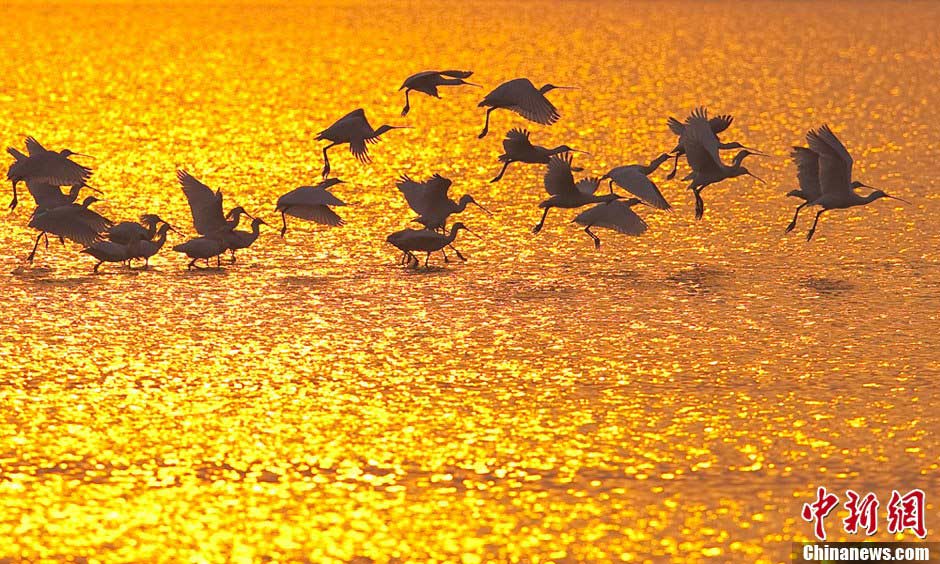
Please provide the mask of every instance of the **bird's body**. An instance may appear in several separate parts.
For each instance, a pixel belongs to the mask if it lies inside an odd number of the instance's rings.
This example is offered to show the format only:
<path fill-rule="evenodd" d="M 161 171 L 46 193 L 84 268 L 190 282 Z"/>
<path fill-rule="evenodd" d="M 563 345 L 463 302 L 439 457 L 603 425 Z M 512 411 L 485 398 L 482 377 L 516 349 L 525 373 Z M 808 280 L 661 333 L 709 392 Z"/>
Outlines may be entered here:
<path fill-rule="evenodd" d="M 588 209 L 576 216 L 572 221 L 585 227 L 584 231 L 593 239 L 595 248 L 600 248 L 601 240 L 591 231 L 591 227 L 607 228 L 626 235 L 639 236 L 647 230 L 647 224 L 631 208 L 642 202 L 637 197 L 626 200 L 616 200 L 599 204 Z"/>
<path fill-rule="evenodd" d="M 257 239 L 260 233 L 260 225 L 268 225 L 262 220 L 255 217 L 252 221 L 251 231 L 237 230 L 233 230 L 225 234 L 224 238 L 226 245 L 231 253 L 231 263 L 236 263 L 236 258 L 235 253 L 237 250 L 249 248 Z"/>
<path fill-rule="evenodd" d="M 616 184 L 641 199 L 649 205 L 658 209 L 670 210 L 670 207 L 658 187 L 647 177 L 660 167 L 662 163 L 670 158 L 669 154 L 663 153 L 648 165 L 642 165 L 638 164 L 621 166 L 610 170 L 600 180 L 609 180 L 612 193 L 612 185 Z"/>
<path fill-rule="evenodd" d="M 324 161 L 323 178 L 327 178 L 330 171 L 330 165 L 327 152 L 333 146 L 343 144 L 349 144 L 351 153 L 361 162 L 366 163 L 371 162 L 368 152 L 367 143 L 373 144 L 378 142 L 380 136 L 390 130 L 404 128 L 399 126 L 383 125 L 377 129 L 373 129 L 366 117 L 363 109 L 357 109 L 342 117 L 329 127 L 318 134 L 315 140 L 327 140 L 331 143 L 323 148 Z"/>
<path fill-rule="evenodd" d="M 164 222 L 160 227 L 155 234 L 155 238 L 151 237 L 146 239 L 142 239 L 136 242 L 132 241 L 127 244 L 129 257 L 128 260 L 137 258 L 141 258 L 145 260 L 145 269 L 149 264 L 149 258 L 157 254 L 162 248 L 166 241 L 168 231 L 173 229 L 170 225 Z"/>
<path fill-rule="evenodd" d="M 179 182 L 190 207 L 194 228 L 201 236 L 218 238 L 238 227 L 241 215 L 249 215 L 242 206 L 235 207 L 226 214 L 223 214 L 223 195 L 221 190 L 214 191 L 184 170 L 178 170 L 177 175 Z"/>
<path fill-rule="evenodd" d="M 704 202 L 701 197 L 701 191 L 707 186 L 727 179 L 745 175 L 751 176 L 762 182 L 762 180 L 751 173 L 741 164 L 746 157 L 755 153 L 745 149 L 736 154 L 731 165 L 727 165 L 720 159 L 718 139 L 711 127 L 703 109 L 691 116 L 686 122 L 682 138 L 682 142 L 692 173 L 686 178 L 691 180 L 689 187 L 695 198 L 695 219 L 702 219 L 704 212 Z"/>
<path fill-rule="evenodd" d="M 283 195 L 277 200 L 276 211 L 282 214 L 282 224 L 281 237 L 285 235 L 287 228 L 286 216 L 288 215 L 299 218 L 330 226 L 340 226 L 345 223 L 331 207 L 336 206 L 345 206 L 346 204 L 330 192 L 329 188 L 344 181 L 335 178 L 327 179 L 315 186 L 302 186 Z"/>
<path fill-rule="evenodd" d="M 218 257 L 224 253 L 227 248 L 225 243 L 221 237 L 208 237 L 204 236 L 192 239 L 184 243 L 174 246 L 173 250 L 184 254 L 193 260 L 187 265 L 187 269 L 198 268 L 195 264 L 197 260 L 205 260 L 207 265 L 209 264 L 209 258 Z"/>
<path fill-rule="evenodd" d="M 623 197 L 616 194 L 595 195 L 601 179 L 595 178 L 586 178 L 575 183 L 572 173 L 570 153 L 551 157 L 548 166 L 544 179 L 545 188 L 550 197 L 538 205 L 545 210 L 540 221 L 533 229 L 533 233 L 539 233 L 543 226 L 548 213 L 551 208 L 573 209 L 594 203 L 609 202 Z"/>
<path fill-rule="evenodd" d="M 7 172 L 7 179 L 12 182 L 13 192 L 13 198 L 9 207 L 14 210 L 18 203 L 17 192 L 17 184 L 22 181 L 55 186 L 84 186 L 92 173 L 91 169 L 72 161 L 69 157 L 78 154 L 66 149 L 57 152 L 46 149 L 34 137 L 28 137 L 26 141 L 27 155 L 10 146 L 7 150 L 14 159 Z"/>
<path fill-rule="evenodd" d="M 386 238 L 388 242 L 405 253 L 408 257 L 417 262 L 414 252 L 422 252 L 426 253 L 425 267 L 427 267 L 430 256 L 433 252 L 440 251 L 454 242 L 457 232 L 463 229 L 469 230 L 462 222 L 456 222 L 451 227 L 449 234 L 445 234 L 427 229 L 406 229 L 393 233 Z"/>
<path fill-rule="evenodd" d="M 420 215 L 414 220 L 432 230 L 443 230 L 450 215 L 462 213 L 470 203 L 479 207 L 489 214 L 488 210 L 475 201 L 471 195 L 467 194 L 461 197 L 459 201 L 452 200 L 448 195 L 448 191 L 453 182 L 449 179 L 436 174 L 424 182 L 417 182 L 406 176 L 402 176 L 396 186 L 401 191 L 412 210 Z"/>
<path fill-rule="evenodd" d="M 487 107 L 484 127 L 478 137 L 483 139 L 488 133 L 490 113 L 498 109 L 505 109 L 515 112 L 530 121 L 544 125 L 554 124 L 560 118 L 560 114 L 547 98 L 545 94 L 551 90 L 562 88 L 570 88 L 547 84 L 538 89 L 528 78 L 518 78 L 501 84 L 483 98 L 478 107 Z"/>
<path fill-rule="evenodd" d="M 703 107 L 699 107 L 694 109 L 687 119 L 685 123 L 680 121 L 674 117 L 668 118 L 667 125 L 672 132 L 679 137 L 678 143 L 671 152 L 674 157 L 673 169 L 665 178 L 670 179 L 675 177 L 677 170 L 679 158 L 686 154 L 685 145 L 685 132 L 686 124 L 691 117 L 700 116 L 708 120 L 709 127 L 716 137 L 730 127 L 734 118 L 730 114 L 719 115 L 709 119 L 707 116 L 707 110 Z M 733 149 L 749 149 L 737 142 L 723 143 L 719 141 L 718 148 L 722 150 Z"/>
<path fill-rule="evenodd" d="M 100 239 L 102 233 L 112 224 L 109 220 L 88 207 L 98 199 L 91 196 L 84 200 L 82 204 L 69 204 L 48 210 L 40 210 L 31 219 L 28 226 L 41 232 L 36 239 L 34 247 L 27 258 L 28 262 L 32 262 L 41 237 L 47 234 L 51 234 L 80 244 L 88 248 Z"/>
<path fill-rule="evenodd" d="M 106 235 L 109 240 L 116 243 L 125 245 L 137 240 L 142 240 L 151 241 L 157 234 L 157 229 L 160 224 L 168 224 L 158 216 L 153 214 L 146 214 L 141 216 L 140 223 L 128 221 L 119 222 L 109 228 Z"/>
<path fill-rule="evenodd" d="M 861 187 L 872 188 L 859 181 L 852 181 L 853 159 L 843 144 L 826 124 L 818 129 L 812 130 L 807 134 L 808 147 L 794 147 L 791 156 L 797 166 L 797 173 L 800 189 L 792 191 L 787 195 L 803 198 L 805 202 L 798 207 L 791 223 L 786 229 L 787 233 L 795 227 L 800 210 L 806 206 L 818 206 L 823 207 L 816 215 L 812 226 L 807 235 L 807 241 L 813 238 L 821 214 L 833 209 L 844 209 L 864 205 L 882 198 L 894 199 L 907 203 L 905 200 L 887 194 L 880 190 L 875 190 L 866 196 L 859 195 L 855 190 Z"/>
<path fill-rule="evenodd" d="M 106 262 L 112 263 L 127 262 L 130 258 L 130 249 L 128 245 L 124 244 L 120 244 L 110 241 L 101 240 L 96 242 L 85 248 L 80 252 L 90 255 L 99 261 L 94 267 L 93 272 L 97 273 L 100 266 Z"/>
<path fill-rule="evenodd" d="M 509 165 L 515 162 L 534 164 L 547 164 L 552 156 L 563 153 L 572 152 L 584 152 L 573 149 L 566 145 L 561 145 L 554 148 L 548 148 L 532 144 L 530 140 L 530 134 L 526 129 L 514 128 L 508 132 L 503 142 L 504 153 L 498 157 L 500 162 L 504 163 L 502 168 L 498 175 L 491 180 L 491 182 L 498 182 L 504 175 Z"/>
<path fill-rule="evenodd" d="M 409 92 L 414 91 L 420 92 L 435 98 L 440 98 L 438 91 L 438 87 L 443 86 L 453 86 L 462 85 L 479 86 L 472 83 L 466 82 L 465 79 L 470 77 L 474 73 L 471 71 L 447 70 L 443 71 L 425 71 L 417 73 L 407 78 L 398 91 L 405 90 L 406 103 L 401 113 L 402 117 L 406 116 L 410 109 Z"/>
<path fill-rule="evenodd" d="M 68 192 L 63 192 L 60 187 L 49 183 L 37 181 L 26 181 L 28 191 L 32 196 L 37 206 L 33 213 L 35 214 L 40 210 L 47 210 L 66 205 L 71 204 L 75 202 L 82 188 L 88 188 L 100 192 L 82 184 L 78 184 L 71 186 Z"/>

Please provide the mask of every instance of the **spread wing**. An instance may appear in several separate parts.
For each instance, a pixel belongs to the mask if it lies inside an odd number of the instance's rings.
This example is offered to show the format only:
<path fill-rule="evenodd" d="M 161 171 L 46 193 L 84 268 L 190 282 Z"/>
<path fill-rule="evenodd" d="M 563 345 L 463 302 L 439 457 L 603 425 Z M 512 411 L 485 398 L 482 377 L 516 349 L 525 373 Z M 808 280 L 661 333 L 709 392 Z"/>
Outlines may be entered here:
<path fill-rule="evenodd" d="M 419 216 L 427 215 L 435 209 L 434 198 L 436 194 L 428 189 L 425 184 L 416 182 L 406 175 L 403 175 L 395 186 L 402 192 L 410 208 L 416 212 Z"/>
<path fill-rule="evenodd" d="M 709 120 L 709 125 L 713 133 L 718 134 L 726 130 L 733 123 L 733 116 L 727 114 L 714 117 Z"/>
<path fill-rule="evenodd" d="M 47 183 L 30 180 L 26 182 L 27 188 L 39 208 L 50 209 L 60 206 L 70 204 L 66 196 L 58 186 Z"/>
<path fill-rule="evenodd" d="M 184 170 L 177 170 L 177 176 L 190 206 L 195 230 L 202 235 L 207 235 L 226 227 L 226 222 L 222 208 L 222 191 L 214 192 L 207 186 L 199 181 Z"/>
<path fill-rule="evenodd" d="M 25 143 L 28 152 L 30 156 L 35 156 L 39 154 L 48 152 L 34 137 L 30 136 L 26 138 Z"/>
<path fill-rule="evenodd" d="M 625 189 L 632 194 L 640 198 L 651 206 L 660 209 L 666 210 L 671 209 L 671 207 L 655 184 L 635 166 L 625 166 L 613 169 L 606 175 L 615 183 Z"/>
<path fill-rule="evenodd" d="M 814 201 L 822 195 L 820 184 L 819 169 L 819 157 L 817 153 L 805 147 L 794 147 L 791 153 L 791 158 L 797 167 L 797 176 L 801 191 L 808 201 Z"/>
<path fill-rule="evenodd" d="M 532 146 L 529 136 L 530 134 L 526 129 L 514 128 L 507 133 L 503 142 L 504 152 L 507 155 L 518 154 L 530 150 Z"/>
<path fill-rule="evenodd" d="M 528 120 L 544 125 L 552 125 L 560 119 L 560 115 L 557 110 L 545 96 L 537 90 L 530 83 L 529 88 L 522 90 L 519 100 L 512 108 L 515 111 Z"/>
<path fill-rule="evenodd" d="M 711 129 L 706 116 L 693 114 L 687 121 L 684 133 L 681 142 L 686 152 L 687 160 L 692 169 L 697 173 L 713 172 L 721 168 L 721 163 L 719 155 L 719 143 L 716 135 Z"/>
<path fill-rule="evenodd" d="M 639 236 L 647 230 L 647 224 L 624 201 L 616 201 L 599 204 L 579 214 L 573 221 L 588 227 L 600 227 L 610 229 L 622 234 Z"/>
<path fill-rule="evenodd" d="M 92 170 L 56 153 L 48 152 L 42 153 L 30 154 L 31 165 L 29 179 L 36 181 L 61 186 L 83 185 L 92 175 Z"/>
<path fill-rule="evenodd" d="M 807 135 L 807 139 L 810 149 L 818 154 L 819 160 L 819 170 L 820 188 L 823 193 L 850 191 L 853 160 L 845 147 L 826 124 L 817 130 L 811 130 Z"/>
<path fill-rule="evenodd" d="M 299 218 L 313 221 L 320 224 L 331 226 L 340 226 L 345 223 L 335 211 L 325 205 L 302 205 L 295 207 L 291 207 L 283 213 Z"/>
<path fill-rule="evenodd" d="M 600 184 L 600 179 L 596 177 L 582 179 L 575 184 L 576 189 L 583 194 L 587 195 L 591 195 L 595 193 Z"/>
<path fill-rule="evenodd" d="M 667 125 L 669 128 L 675 135 L 680 136 L 682 135 L 685 129 L 685 125 L 677 119 L 673 117 L 669 117 L 667 121 Z"/>
<path fill-rule="evenodd" d="M 553 196 L 563 195 L 572 192 L 577 189 L 575 185 L 571 169 L 571 156 L 568 152 L 563 154 L 552 156 L 549 160 L 548 169 L 544 177 L 544 183 L 546 191 Z"/>

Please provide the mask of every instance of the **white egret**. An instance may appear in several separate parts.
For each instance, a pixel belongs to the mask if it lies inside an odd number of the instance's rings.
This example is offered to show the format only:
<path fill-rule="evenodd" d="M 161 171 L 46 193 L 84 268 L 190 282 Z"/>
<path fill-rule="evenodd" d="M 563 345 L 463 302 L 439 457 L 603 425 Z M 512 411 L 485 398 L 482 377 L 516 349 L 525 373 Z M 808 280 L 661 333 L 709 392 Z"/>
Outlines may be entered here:
<path fill-rule="evenodd" d="M 425 268 L 427 268 L 430 255 L 434 252 L 440 251 L 454 242 L 458 231 L 465 230 L 472 233 L 462 222 L 456 222 L 451 226 L 449 235 L 426 229 L 419 230 L 407 229 L 396 232 L 387 237 L 388 242 L 405 253 L 409 260 L 413 259 L 417 263 L 415 252 L 426 252 Z"/>
<path fill-rule="evenodd" d="M 679 158 L 686 153 L 684 145 L 684 140 L 685 124 L 674 117 L 670 117 L 667 121 L 667 125 L 672 132 L 679 137 L 677 145 L 671 152 L 675 159 L 673 164 L 673 168 L 666 178 L 671 179 L 675 177 L 677 170 Z M 732 124 L 734 117 L 728 114 L 721 115 L 711 118 L 707 118 L 707 110 L 703 107 L 699 107 L 694 109 L 687 120 L 694 116 L 700 116 L 708 119 L 709 127 L 716 136 L 726 130 Z M 742 149 L 755 150 L 736 142 L 724 143 L 719 141 L 718 147 L 722 150 L 728 150 L 737 148 Z"/>
<path fill-rule="evenodd" d="M 663 153 L 648 165 L 635 164 L 617 167 L 612 169 L 599 179 L 608 180 L 611 193 L 613 193 L 613 184 L 616 184 L 639 198 L 652 207 L 669 211 L 671 207 L 655 184 L 647 176 L 658 169 L 664 162 L 670 158 L 669 154 Z"/>
<path fill-rule="evenodd" d="M 172 248 L 174 251 L 182 253 L 192 259 L 188 264 L 187 269 L 200 268 L 195 263 L 199 260 L 205 260 L 208 267 L 209 265 L 209 259 L 215 257 L 217 260 L 217 267 L 220 266 L 220 255 L 224 253 L 227 248 L 225 243 L 221 237 L 208 237 L 204 236 L 189 240 Z"/>
<path fill-rule="evenodd" d="M 412 75 L 405 80 L 399 91 L 405 90 L 406 103 L 401 113 L 402 117 L 406 116 L 410 109 L 409 92 L 414 91 L 421 92 L 435 98 L 440 98 L 437 90 L 439 86 L 449 86 L 466 85 L 478 87 L 480 86 L 463 80 L 472 76 L 473 71 L 446 70 L 444 71 L 425 71 Z"/>
<path fill-rule="evenodd" d="M 574 87 L 557 86 L 547 83 L 538 90 L 528 78 L 517 78 L 501 84 L 483 98 L 477 107 L 487 107 L 484 127 L 478 137 L 482 139 L 488 133 L 490 114 L 497 109 L 505 109 L 513 111 L 530 121 L 544 125 L 552 125 L 560 118 L 560 114 L 544 94 L 554 89 L 570 89 Z"/>
<path fill-rule="evenodd" d="M 625 200 L 617 200 L 599 204 L 590 208 L 576 216 L 572 222 L 585 226 L 584 231 L 593 239 L 595 248 L 600 248 L 601 240 L 591 231 L 591 227 L 607 228 L 626 235 L 639 236 L 647 230 L 647 224 L 630 208 L 642 202 L 637 198 L 632 198 Z"/>
<path fill-rule="evenodd" d="M 553 207 L 568 209 L 578 208 L 593 203 L 607 202 L 622 198 L 622 196 L 613 193 L 599 196 L 595 193 L 601 181 L 597 178 L 586 178 L 575 183 L 572 173 L 571 164 L 571 154 L 567 154 L 552 156 L 549 161 L 548 170 L 544 177 L 544 184 L 550 198 L 540 203 L 539 207 L 545 210 L 539 222 L 533 229 L 533 233 L 539 233 L 543 226 L 548 212 Z"/>
<path fill-rule="evenodd" d="M 66 186 L 84 185 L 91 175 L 93 170 L 69 159 L 70 156 L 87 156 L 64 149 L 58 152 L 47 150 L 34 137 L 28 137 L 25 142 L 28 156 L 12 147 L 7 148 L 8 153 L 14 157 L 14 161 L 10 166 L 7 173 L 7 178 L 12 182 L 13 198 L 9 206 L 12 211 L 18 205 L 17 186 L 20 181 L 30 181 L 49 184 L 55 186 Z"/>
<path fill-rule="evenodd" d="M 330 178 L 314 186 L 301 186 L 281 196 L 278 200 L 276 206 L 276 211 L 281 213 L 283 226 L 280 233 L 283 238 L 287 230 L 287 215 L 329 226 L 341 226 L 345 222 L 330 208 L 334 206 L 345 206 L 346 204 L 331 193 L 328 188 L 345 182 L 337 178 Z"/>
<path fill-rule="evenodd" d="M 38 210 L 29 222 L 28 226 L 40 232 L 35 241 L 34 247 L 28 256 L 27 261 L 32 263 L 41 238 L 47 234 L 51 234 L 64 239 L 68 239 L 86 247 L 90 246 L 101 238 L 101 234 L 113 223 L 88 207 L 99 199 L 93 196 L 89 196 L 80 204 L 70 204 L 47 210 Z"/>
<path fill-rule="evenodd" d="M 568 152 L 590 153 L 573 149 L 566 145 L 560 145 L 554 148 L 548 148 L 532 144 L 530 140 L 530 134 L 526 129 L 514 128 L 508 132 L 503 142 L 504 153 L 497 158 L 504 163 L 502 168 L 498 175 L 491 180 L 491 182 L 498 182 L 503 176 L 509 165 L 515 162 L 534 164 L 548 164 L 550 156 Z M 580 171 L 580 168 L 573 168 L 574 171 Z"/>
<path fill-rule="evenodd" d="M 366 117 L 363 109 L 358 109 L 349 113 L 338 120 L 328 128 L 322 131 L 316 136 L 316 140 L 327 140 L 331 143 L 323 148 L 324 166 L 322 175 L 324 179 L 328 177 L 330 170 L 330 165 L 327 152 L 333 146 L 343 144 L 349 144 L 351 153 L 361 162 L 366 163 L 371 162 L 368 152 L 367 143 L 373 144 L 378 142 L 380 136 L 391 130 L 409 128 L 405 126 L 382 125 L 377 129 L 373 129 Z"/>
<path fill-rule="evenodd" d="M 251 231 L 237 230 L 233 230 L 227 233 L 223 236 L 226 244 L 231 253 L 231 259 L 230 261 L 233 265 L 236 261 L 235 250 L 245 249 L 249 248 L 257 239 L 260 233 L 260 225 L 269 225 L 259 218 L 252 218 Z"/>
<path fill-rule="evenodd" d="M 800 208 L 806 205 L 823 207 L 816 215 L 812 226 L 807 235 L 807 242 L 813 238 L 821 214 L 833 209 L 844 209 L 864 205 L 882 198 L 894 199 L 909 204 L 906 200 L 885 193 L 861 182 L 852 180 L 853 159 L 843 144 L 826 124 L 816 130 L 810 130 L 806 137 L 810 149 L 798 148 L 791 155 L 797 163 L 800 192 L 807 198 L 807 202 L 801 205 L 787 231 L 791 230 L 795 225 Z M 866 196 L 859 195 L 855 190 L 862 187 L 874 190 Z"/>

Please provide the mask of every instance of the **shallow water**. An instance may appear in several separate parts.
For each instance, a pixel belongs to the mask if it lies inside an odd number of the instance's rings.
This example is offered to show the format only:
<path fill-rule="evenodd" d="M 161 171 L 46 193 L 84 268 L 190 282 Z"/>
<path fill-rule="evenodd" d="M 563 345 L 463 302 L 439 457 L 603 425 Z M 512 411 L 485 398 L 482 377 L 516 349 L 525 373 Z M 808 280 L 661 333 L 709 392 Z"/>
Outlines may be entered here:
<path fill-rule="evenodd" d="M 927 491 L 927 527 L 938 523 L 937 377 L 940 372 L 940 274 L 936 153 L 940 145 L 940 53 L 934 4 L 686 3 L 434 3 L 380 4 L 325 2 L 321 4 L 13 4 L 0 29 L 10 48 L 0 64 L 0 128 L 7 144 L 20 145 L 24 135 L 96 156 L 93 183 L 107 195 L 100 209 L 121 220 L 152 211 L 189 230 L 189 214 L 173 173 L 181 167 L 275 225 L 276 196 L 315 179 L 323 163 L 314 134 L 351 109 L 364 106 L 373 124 L 408 124 L 371 148 L 374 164 L 362 166 L 340 147 L 330 152 L 347 226 L 330 230 L 293 221 L 284 241 L 270 228 L 234 267 L 187 273 L 183 259 L 166 249 L 146 272 L 106 266 L 91 276 L 93 260 L 55 242 L 28 268 L 30 202 L 0 218 L 0 279 L 3 285 L 0 381 L 0 558 L 120 560 L 428 561 L 787 560 L 790 542 L 813 535 L 798 511 L 816 489 L 875 491 L 885 507 L 891 489 Z M 706 220 L 697 223 L 682 183 L 664 179 L 668 164 L 653 176 L 677 211 L 640 210 L 651 230 L 638 239 L 599 230 L 601 249 L 569 222 L 575 212 L 553 210 L 541 235 L 531 235 L 543 193 L 540 168 L 512 165 L 501 183 L 490 184 L 504 131 L 526 125 L 541 145 L 567 144 L 594 154 L 577 160 L 590 174 L 652 158 L 675 144 L 664 117 L 683 114 L 699 103 L 737 118 L 725 137 L 775 154 L 748 164 L 767 184 L 737 178 L 705 190 Z M 440 172 L 496 213 L 492 219 L 471 208 L 460 218 L 483 237 L 457 240 L 470 262 L 415 272 L 401 269 L 384 238 L 413 217 L 392 183 L 403 172 L 421 178 Z M 791 235 L 782 234 L 796 204 L 782 195 L 796 185 L 788 148 L 823 122 L 831 124 L 856 157 L 856 177 L 914 202 L 910 208 L 891 200 L 823 216 L 814 242 L 804 241 L 810 214 Z M 487 88 L 516 76 L 582 88 L 550 93 L 563 118 L 550 129 L 495 111 L 489 137 L 478 141 L 480 89 L 443 88 L 441 101 L 414 94 L 410 116 L 400 119 L 402 79 L 424 68 L 470 68 Z M 831 539 L 862 540 L 841 532 L 841 513 L 826 520 Z"/>

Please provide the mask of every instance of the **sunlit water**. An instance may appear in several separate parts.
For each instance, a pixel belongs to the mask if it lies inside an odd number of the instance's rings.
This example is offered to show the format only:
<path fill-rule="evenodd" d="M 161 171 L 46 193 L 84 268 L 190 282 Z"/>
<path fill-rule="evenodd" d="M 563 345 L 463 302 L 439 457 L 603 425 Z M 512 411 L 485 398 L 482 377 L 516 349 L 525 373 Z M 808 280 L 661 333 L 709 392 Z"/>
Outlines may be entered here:
<path fill-rule="evenodd" d="M 891 490 L 926 490 L 930 531 L 938 525 L 938 406 L 940 273 L 936 155 L 940 147 L 940 41 L 934 4 L 686 3 L 344 3 L 316 5 L 7 4 L 0 31 L 7 47 L 0 72 L 0 130 L 5 144 L 21 146 L 24 135 L 96 156 L 93 184 L 106 193 L 100 209 L 119 220 L 154 211 L 191 232 L 190 215 L 173 173 L 182 167 L 274 225 L 276 196 L 315 180 L 323 163 L 314 134 L 351 109 L 364 106 L 373 124 L 408 124 L 371 148 L 375 164 L 362 166 L 342 147 L 331 152 L 347 226 L 330 230 L 294 221 L 284 241 L 270 228 L 233 268 L 187 273 L 184 258 L 166 249 L 145 273 L 108 265 L 92 276 L 93 259 L 55 241 L 28 267 L 30 199 L 0 219 L 0 382 L 0 558 L 209 561 L 429 561 L 786 560 L 790 542 L 813 534 L 798 512 L 819 486 L 877 492 L 884 508 Z M 706 220 L 696 223 L 684 184 L 654 174 L 676 213 L 639 209 L 651 228 L 641 239 L 603 232 L 600 251 L 570 221 L 575 212 L 554 209 L 540 235 L 531 235 L 543 194 L 540 167 L 516 165 L 494 186 L 502 133 L 526 125 L 538 144 L 567 144 L 593 153 L 576 161 L 596 175 L 616 165 L 647 161 L 675 143 L 664 122 L 699 104 L 737 117 L 726 137 L 771 152 L 779 158 L 748 161 L 767 186 L 743 177 L 706 189 Z M 782 195 L 796 185 L 788 148 L 824 121 L 832 125 L 856 156 L 856 177 L 914 202 L 881 201 L 861 209 L 824 215 L 813 243 L 804 241 L 811 214 L 789 236 L 782 233 L 797 202 Z M 460 217 L 483 238 L 457 240 L 470 262 L 406 272 L 383 239 L 413 218 L 393 182 L 402 173 L 421 178 L 440 172 L 496 213 L 491 219 L 473 208 Z M 519 75 L 582 89 L 550 93 L 563 119 L 547 129 L 505 112 L 494 112 L 490 136 L 480 141 L 482 89 L 442 88 L 442 101 L 414 94 L 411 115 L 402 120 L 400 84 L 407 74 L 429 68 L 469 68 L 487 88 Z M 862 540 L 841 532 L 841 509 L 826 522 L 833 539 Z"/>

